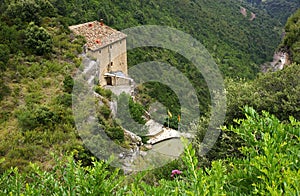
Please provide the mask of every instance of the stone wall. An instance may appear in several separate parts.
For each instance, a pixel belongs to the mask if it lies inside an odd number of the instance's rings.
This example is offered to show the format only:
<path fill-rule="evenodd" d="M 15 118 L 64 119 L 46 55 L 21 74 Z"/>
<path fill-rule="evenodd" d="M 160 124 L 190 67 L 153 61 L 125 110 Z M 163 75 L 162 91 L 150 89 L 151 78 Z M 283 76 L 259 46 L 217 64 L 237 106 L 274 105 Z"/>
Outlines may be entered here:
<path fill-rule="evenodd" d="M 91 50 L 87 51 L 88 55 L 99 60 L 100 64 L 99 79 L 99 83 L 102 87 L 103 86 L 107 85 L 107 82 L 104 76 L 105 73 L 112 72 L 120 71 L 124 73 L 127 77 L 128 74 L 127 69 L 127 61 L 126 44 L 126 40 L 125 38 L 123 39 L 115 42 L 102 48 L 95 50 Z"/>

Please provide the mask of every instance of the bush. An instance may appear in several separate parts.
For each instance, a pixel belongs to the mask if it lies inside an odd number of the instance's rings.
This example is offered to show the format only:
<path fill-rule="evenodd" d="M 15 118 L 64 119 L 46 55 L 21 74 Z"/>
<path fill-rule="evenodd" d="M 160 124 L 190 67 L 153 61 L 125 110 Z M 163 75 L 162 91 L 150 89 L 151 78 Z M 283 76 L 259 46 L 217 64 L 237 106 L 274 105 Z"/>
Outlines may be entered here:
<path fill-rule="evenodd" d="M 52 171 L 48 172 L 41 170 L 36 164 L 31 164 L 31 172 L 27 175 L 21 174 L 17 168 L 9 169 L 0 176 L 0 192 L 4 195 L 55 195 L 75 195 L 79 194 L 86 195 L 108 195 L 114 193 L 124 179 L 125 178 L 119 175 L 119 170 L 115 170 L 111 173 L 107 171 L 108 165 L 102 161 L 98 162 L 93 162 L 93 167 L 83 167 L 79 164 L 74 163 L 76 162 L 69 156 L 67 161 L 63 160 L 57 161 L 57 164 Z M 25 183 L 27 179 L 29 182 Z"/>
<path fill-rule="evenodd" d="M 235 159 L 231 165 L 231 169 L 232 171 L 229 179 L 230 183 L 229 187 L 235 192 L 242 192 L 248 195 L 256 194 L 267 195 L 280 195 L 284 194 L 289 195 L 296 195 L 300 191 L 299 158 L 300 151 L 299 148 L 300 126 L 300 122 L 296 121 L 293 117 L 289 118 L 290 123 L 288 124 L 281 123 L 275 116 L 263 111 L 261 116 L 252 108 L 246 107 L 244 109 L 247 119 L 243 120 L 236 120 L 240 127 L 235 128 L 229 128 L 236 133 L 247 143 L 239 150 L 247 157 L 241 160 Z"/>
<path fill-rule="evenodd" d="M 118 108 L 116 118 L 119 124 L 124 128 L 140 136 L 141 136 L 145 135 L 148 131 L 146 129 L 144 125 L 145 124 L 145 120 L 143 117 L 143 115 L 145 111 L 143 107 L 138 103 L 134 102 L 130 96 L 124 93 L 121 93 L 118 97 L 117 104 Z"/>
<path fill-rule="evenodd" d="M 293 116 L 297 119 L 300 119 L 300 111 L 298 106 L 300 101 L 300 82 L 299 78 L 300 72 L 300 65 L 294 64 L 287 67 L 281 71 L 260 75 L 256 80 L 252 81 L 238 81 L 238 82 L 231 80 L 227 80 L 227 106 L 226 123 L 230 124 L 234 119 L 245 118 L 241 108 L 247 105 L 252 107 L 259 112 L 264 110 L 277 115 L 280 120 L 288 120 L 289 116 Z"/>
<path fill-rule="evenodd" d="M 39 106 L 25 107 L 16 112 L 16 116 L 18 120 L 19 127 L 24 131 L 28 130 L 32 130 L 38 128 L 42 131 L 45 127 L 48 129 L 52 129 L 54 125 L 58 122 L 59 122 L 59 116 L 47 107 L 48 106 L 43 106 Z"/>
<path fill-rule="evenodd" d="M 109 119 L 110 115 L 111 115 L 111 111 L 109 107 L 105 105 L 101 105 L 103 106 L 100 106 L 99 111 L 100 113 L 106 120 Z"/>
<path fill-rule="evenodd" d="M 70 76 L 66 76 L 63 82 L 64 92 L 71 93 L 72 93 L 74 84 L 74 81 L 72 77 Z"/>
<path fill-rule="evenodd" d="M 286 34 L 283 41 L 282 46 L 284 49 L 288 49 L 287 50 L 291 56 L 292 60 L 297 63 L 300 64 L 300 48 L 299 50 L 300 42 L 300 30 L 299 32 L 300 24 L 300 9 L 290 17 L 287 22 L 285 28 L 285 32 Z"/>
<path fill-rule="evenodd" d="M 145 109 L 142 105 L 137 102 L 134 102 L 132 98 L 130 98 L 129 101 L 129 107 L 130 113 L 132 117 L 135 121 L 136 122 L 140 124 L 145 124 L 146 122 L 146 121 L 143 116 L 144 116 L 146 110 Z"/>
<path fill-rule="evenodd" d="M 37 55 L 43 55 L 48 54 L 52 52 L 52 46 L 53 44 L 51 35 L 47 32 L 47 30 L 42 27 L 40 27 L 36 25 L 32 22 L 31 21 L 25 30 L 25 36 L 26 38 L 24 42 L 25 42 L 25 45 L 29 51 Z"/>
<path fill-rule="evenodd" d="M 124 142 L 124 132 L 122 128 L 120 127 L 109 127 L 105 129 L 105 132 L 110 139 L 115 140 L 116 140 L 121 143 Z"/>
<path fill-rule="evenodd" d="M 65 94 L 59 95 L 56 99 L 58 104 L 59 104 L 63 105 L 67 107 L 71 107 L 72 105 L 72 95 L 67 93 L 63 93 Z"/>
<path fill-rule="evenodd" d="M 108 89 L 105 89 L 99 86 L 96 86 L 94 90 L 95 90 L 95 92 L 104 97 L 108 99 L 109 100 L 111 100 L 112 96 L 112 91 Z"/>

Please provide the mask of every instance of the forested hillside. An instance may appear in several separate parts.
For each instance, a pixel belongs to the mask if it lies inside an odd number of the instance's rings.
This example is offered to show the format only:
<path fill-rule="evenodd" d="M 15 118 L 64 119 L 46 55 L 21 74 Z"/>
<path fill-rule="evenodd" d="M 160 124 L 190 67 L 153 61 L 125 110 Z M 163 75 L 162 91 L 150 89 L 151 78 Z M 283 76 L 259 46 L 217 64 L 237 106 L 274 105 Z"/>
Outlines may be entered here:
<path fill-rule="evenodd" d="M 1 195 L 173 195 L 297 195 L 300 191 L 300 164 L 299 160 L 300 124 L 300 59 L 299 42 L 300 10 L 293 14 L 284 26 L 289 10 L 295 10 L 299 2 L 291 0 L 284 4 L 278 4 L 276 0 L 263 2 L 256 1 L 257 5 L 234 0 L 177 0 L 173 1 L 155 0 L 100 0 L 15 0 L 0 0 L 0 188 Z M 168 63 L 184 73 L 195 88 L 200 100 L 200 108 L 203 112 L 198 124 L 191 127 L 198 134 L 191 144 L 186 144 L 184 154 L 174 161 L 162 167 L 147 171 L 124 175 L 123 171 L 112 167 L 106 161 L 98 160 L 86 149 L 76 131 L 72 110 L 73 77 L 78 69 L 82 69 L 82 60 L 79 55 L 85 42 L 81 37 L 74 37 L 67 26 L 94 20 L 101 19 L 108 25 L 120 30 L 140 25 L 153 24 L 171 26 L 190 34 L 201 42 L 207 48 L 222 71 L 226 84 L 227 106 L 226 120 L 216 143 L 209 153 L 203 156 L 199 152 L 210 118 L 210 96 L 204 80 L 188 60 L 172 51 L 158 48 L 145 48 L 129 51 L 128 56 L 129 67 L 141 62 L 157 60 Z M 154 82 L 138 87 L 137 103 L 130 99 L 130 107 L 136 121 L 143 121 L 142 116 L 149 102 L 157 100 L 170 109 L 175 117 L 170 119 L 171 126 L 177 129 L 177 116 L 180 107 L 176 95 L 168 88 Z M 106 134 L 114 138 L 116 143 L 127 146 L 123 130 L 113 118 L 107 102 L 98 108 L 99 126 L 105 127 Z M 290 54 L 292 63 L 281 71 L 270 73 L 259 73 L 260 64 L 269 61 L 277 48 Z M 111 91 L 96 86 L 95 91 L 107 100 L 111 99 Z M 281 40 L 283 30 L 286 36 Z M 250 18 L 251 13 L 255 14 L 255 18 Z M 245 15 L 243 8 L 247 10 Z"/>
<path fill-rule="evenodd" d="M 224 74 L 228 76 L 237 76 L 249 78 L 254 78 L 255 74 L 259 71 L 259 65 L 271 59 L 274 50 L 280 41 L 281 29 L 277 21 L 268 16 L 265 12 L 248 6 L 249 12 L 254 12 L 257 16 L 255 20 L 251 21 L 240 13 L 240 5 L 233 0 L 221 1 L 207 1 L 201 0 L 189 1 L 174 1 L 170 2 L 162 1 L 140 1 L 134 0 L 126 1 L 52 1 L 25 1 L 22 3 L 10 3 L 2 4 L 3 16 L 6 20 L 6 25 L 18 25 L 19 22 L 26 22 L 33 21 L 39 25 L 42 17 L 49 16 L 60 15 L 61 20 L 67 25 L 76 24 L 89 21 L 103 19 L 109 25 L 120 30 L 138 25 L 153 24 L 171 26 L 182 30 L 189 33 L 200 41 L 209 51 L 214 56 L 216 61 L 220 66 Z M 19 12 L 24 13 L 16 18 L 12 17 Z M 26 11 L 25 7 L 29 7 Z"/>
<path fill-rule="evenodd" d="M 260 70 L 260 64 L 271 60 L 275 49 L 280 42 L 280 36 L 282 32 L 280 24 L 275 20 L 271 18 L 263 11 L 245 6 L 257 14 L 257 18 L 251 21 L 240 13 L 240 5 L 233 0 L 221 1 L 207 1 L 201 0 L 189 1 L 136 1 L 138 0 L 124 1 L 42 1 L 37 0 L 33 1 L 17 1 L 14 3 L 6 0 L 1 6 L 2 14 L 1 37 L 3 37 L 2 54 L 4 64 L 8 61 L 8 54 L 19 56 L 22 54 L 32 54 L 36 55 L 50 54 L 53 43 L 59 47 L 64 47 L 65 43 L 59 38 L 54 37 L 52 41 L 45 31 L 40 28 L 42 35 L 32 35 L 35 40 L 26 41 L 26 37 L 30 36 L 30 31 L 26 34 L 25 29 L 29 30 L 29 22 L 34 22 L 36 26 L 30 25 L 33 32 L 40 26 L 44 28 L 48 26 L 51 28 L 55 24 L 54 19 L 60 24 L 60 31 L 68 31 L 67 26 L 94 20 L 104 19 L 105 23 L 119 30 L 136 26 L 149 24 L 164 25 L 171 26 L 190 34 L 201 42 L 208 50 L 215 60 L 224 75 L 235 78 L 240 78 L 253 79 Z M 202 76 L 193 69 L 191 65 L 182 58 L 169 52 L 155 48 L 153 49 L 149 48 L 130 52 L 128 57 L 129 67 L 141 62 L 152 60 L 159 60 L 168 63 L 170 63 L 184 73 L 196 87 L 198 93 L 203 102 L 200 106 L 202 111 L 206 111 L 209 100 L 206 86 Z M 40 44 L 35 52 L 31 47 L 36 44 Z M 9 88 L 3 87 L 3 93 L 7 92 Z M 191 67 L 187 71 L 185 67 Z M 38 42 L 39 39 L 44 42 Z"/>
<path fill-rule="evenodd" d="M 299 29 L 300 23 L 300 10 L 299 10 L 291 16 L 287 22 L 285 28 L 285 36 L 281 45 L 281 49 L 289 54 L 292 61 L 298 63 L 300 63 L 300 33 Z"/>
<path fill-rule="evenodd" d="M 294 13 L 299 7 L 300 9 L 300 1 L 296 0 L 264 0 L 266 1 L 260 0 L 244 0 L 250 3 L 253 6 L 263 9 L 265 9 L 269 15 L 277 19 L 283 24 L 285 24 L 287 20 L 291 13 Z"/>
<path fill-rule="evenodd" d="M 154 1 L 148 0 L 139 1 L 135 0 L 125 1 L 117 0 L 115 1 L 76 1 L 72 2 L 58 1 L 52 4 L 58 8 L 58 13 L 64 16 L 69 24 L 74 24 L 103 18 L 106 23 L 111 26 L 120 30 L 138 25 L 154 24 L 159 25 L 165 25 L 177 28 L 191 34 L 203 44 L 215 58 L 215 59 L 220 66 L 224 74 L 228 76 L 254 78 L 259 69 L 259 65 L 271 59 L 274 51 L 280 41 L 281 30 L 278 22 L 270 17 L 264 12 L 258 9 L 249 7 L 249 11 L 256 12 L 257 18 L 253 21 L 249 21 L 249 17 L 244 17 L 240 12 L 240 5 L 234 0 L 230 0 L 224 1 L 220 0 L 214 1 L 196 0 L 178 1 L 164 1 L 158 0 Z"/>

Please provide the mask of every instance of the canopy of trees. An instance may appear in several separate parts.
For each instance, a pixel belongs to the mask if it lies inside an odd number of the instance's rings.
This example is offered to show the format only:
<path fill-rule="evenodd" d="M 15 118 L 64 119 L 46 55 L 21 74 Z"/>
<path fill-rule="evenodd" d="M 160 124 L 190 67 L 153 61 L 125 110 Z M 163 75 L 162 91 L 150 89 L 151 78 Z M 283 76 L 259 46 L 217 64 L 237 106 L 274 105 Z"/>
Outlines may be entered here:
<path fill-rule="evenodd" d="M 277 19 L 283 24 L 285 24 L 287 20 L 291 13 L 294 13 L 299 7 L 300 9 L 300 2 L 297 0 L 264 0 L 266 1 L 260 0 L 244 0 L 259 8 L 265 9 L 268 13 L 268 14 Z"/>
<path fill-rule="evenodd" d="M 285 50 L 290 54 L 291 60 L 297 63 L 300 63 L 300 30 L 299 32 L 300 26 L 300 8 L 298 11 L 289 18 L 285 27 L 285 36 L 282 45 L 283 50 Z"/>

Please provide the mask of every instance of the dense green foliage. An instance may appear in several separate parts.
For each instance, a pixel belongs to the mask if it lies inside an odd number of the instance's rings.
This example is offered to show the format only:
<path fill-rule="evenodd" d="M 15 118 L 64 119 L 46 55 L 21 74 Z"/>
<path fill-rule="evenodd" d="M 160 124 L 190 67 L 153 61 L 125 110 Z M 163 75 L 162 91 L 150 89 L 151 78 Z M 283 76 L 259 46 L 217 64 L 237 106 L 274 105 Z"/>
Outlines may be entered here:
<path fill-rule="evenodd" d="M 299 193 L 300 181 L 300 167 L 299 158 L 300 150 L 298 146 L 300 139 L 300 123 L 291 117 L 288 124 L 282 123 L 275 117 L 266 112 L 260 116 L 256 111 L 251 108 L 246 107 L 245 112 L 247 119 L 236 121 L 240 125 L 236 128 L 225 129 L 223 130 L 237 133 L 244 141 L 246 145 L 239 149 L 245 157 L 241 159 L 237 158 L 233 158 L 225 160 L 214 161 L 209 169 L 199 165 L 199 162 L 191 145 L 186 145 L 184 154 L 181 158 L 184 166 L 186 167 L 182 168 L 183 173 L 173 177 L 167 177 L 157 181 L 155 187 L 147 182 L 147 178 L 152 171 L 141 172 L 130 176 L 123 176 L 118 169 L 112 169 L 104 162 L 93 162 L 93 166 L 86 167 L 76 162 L 70 157 L 65 161 L 59 160 L 51 171 L 43 171 L 37 165 L 31 164 L 31 172 L 26 175 L 20 173 L 17 168 L 13 168 L 5 172 L 0 178 L 1 193 L 17 195 L 23 194 L 28 195 L 50 195 L 54 194 L 63 195 L 160 195 L 250 195 L 254 194 L 265 195 L 296 195 Z M 181 169 L 169 167 L 169 176 L 174 169 Z"/>
<path fill-rule="evenodd" d="M 153 61 L 157 61 L 159 58 L 159 62 L 165 63 L 177 68 L 188 80 L 189 84 L 193 85 L 196 92 L 197 97 L 199 101 L 199 109 L 202 115 L 209 110 L 208 105 L 210 105 L 210 96 L 208 88 L 203 76 L 195 66 L 182 56 L 171 51 L 165 49 L 151 48 L 140 50 L 134 50 L 129 52 L 129 64 L 132 65 L 138 64 L 144 62 Z M 162 103 L 165 108 L 166 106 L 166 111 L 161 112 L 167 115 L 167 110 L 171 111 L 172 117 L 168 120 L 166 115 L 160 116 L 158 120 L 163 124 L 167 125 L 169 120 L 170 127 L 177 129 L 178 125 L 178 115 L 183 115 L 179 112 L 181 112 L 181 107 L 179 101 L 180 97 L 177 97 L 176 93 L 169 87 L 167 85 L 160 82 L 152 82 L 148 82 L 137 88 L 137 99 L 147 107 L 156 102 Z M 159 78 L 163 76 L 167 76 L 171 81 L 175 81 L 178 83 L 176 85 L 182 88 L 189 88 L 188 84 L 182 82 L 175 78 L 170 76 L 171 73 L 169 69 L 167 69 L 156 67 L 155 72 L 148 70 L 154 78 Z M 193 100 L 193 96 L 189 94 L 185 94 L 185 100 Z M 182 109 L 187 111 L 190 109 L 186 108 Z M 187 116 L 190 114 L 184 114 Z"/>
<path fill-rule="evenodd" d="M 12 166 L 18 166 L 20 170 L 27 170 L 29 162 L 33 162 L 47 168 L 47 162 L 51 161 L 49 148 L 56 152 L 66 152 L 72 149 L 78 149 L 79 154 L 85 151 L 75 132 L 71 106 L 72 102 L 72 80 L 69 78 L 72 73 L 81 63 L 80 59 L 76 57 L 81 51 L 83 40 L 78 39 L 71 43 L 68 29 L 65 28 L 59 18 L 48 18 L 54 16 L 50 8 L 55 8 L 47 1 L 35 1 L 30 0 L 13 2 L 7 1 L 1 1 L 0 7 L 1 11 L 0 39 L 1 40 L 0 65 L 0 72 L 1 76 L 0 83 L 0 99 L 1 103 L 0 118 L 0 136 L 1 140 L 0 149 L 0 156 L 7 159 L 3 162 L 0 171 L 1 173 Z M 30 15 L 34 17 L 33 24 L 32 20 L 26 16 Z M 26 21 L 23 17 L 27 17 Z"/>
<path fill-rule="evenodd" d="M 11 2 L 9 4 L 3 5 L 6 7 L 6 11 L 4 12 L 4 16 L 5 18 L 10 20 L 9 22 L 13 23 L 16 22 L 16 23 L 23 22 L 33 22 L 37 24 L 40 24 L 42 20 L 42 17 L 49 16 L 53 16 L 55 11 L 53 5 L 47 0 L 27 0 L 23 1 L 19 1 Z"/>
<path fill-rule="evenodd" d="M 250 21 L 239 12 L 240 8 L 238 4 L 233 0 L 225 1 L 206 1 L 202 0 L 190 1 L 174 1 L 170 2 L 160 1 L 133 1 L 78 1 L 74 2 L 58 1 L 53 4 L 57 9 L 57 12 L 63 16 L 65 16 L 64 20 L 69 24 L 75 24 L 102 18 L 109 25 L 120 30 L 138 25 L 144 25 L 151 24 L 171 26 L 190 34 L 201 42 L 209 51 L 219 66 L 223 74 L 231 77 L 254 78 L 259 69 L 259 64 L 270 60 L 273 52 L 280 40 L 280 34 L 279 23 L 271 18 L 261 10 L 253 9 L 260 16 L 254 21 Z M 155 48 L 144 48 L 128 52 L 128 60 L 129 66 L 133 66 L 139 63 L 149 61 L 158 61 L 167 63 L 175 67 L 187 76 L 192 85 L 194 86 L 200 101 L 199 106 L 202 113 L 207 112 L 210 99 L 207 86 L 200 72 L 189 62 L 183 57 L 171 51 Z M 140 93 L 148 94 L 143 96 L 150 96 L 171 110 L 173 116 L 170 120 L 171 127 L 176 128 L 178 124 L 177 117 L 180 113 L 180 107 L 177 101 L 173 93 L 162 85 L 153 83 L 146 85 L 148 89 Z M 167 118 L 163 122 L 167 124 Z"/>
<path fill-rule="evenodd" d="M 112 96 L 112 92 L 110 90 L 99 87 L 101 86 L 96 86 L 95 88 L 95 92 L 104 97 L 108 99 L 109 100 L 111 100 L 112 97 L 110 96 Z"/>
<path fill-rule="evenodd" d="M 158 0 L 154 1 L 148 0 L 139 1 L 135 0 L 125 1 L 120 0 L 112 1 L 70 1 L 68 2 L 59 0 L 52 4 L 57 8 L 57 12 L 62 15 L 69 24 L 76 24 L 102 18 L 109 25 L 120 30 L 138 25 L 144 25 L 151 24 L 171 26 L 184 31 L 190 34 L 201 42 L 215 58 L 224 74 L 230 76 L 237 76 L 249 78 L 253 78 L 259 69 L 257 65 L 271 59 L 273 52 L 280 40 L 280 33 L 279 24 L 262 11 L 253 8 L 259 17 L 254 21 L 250 21 L 239 13 L 240 6 L 236 1 L 232 0 L 222 1 L 189 0 L 185 1 L 170 1 L 172 2 Z"/>
<path fill-rule="evenodd" d="M 293 62 L 300 63 L 300 30 L 299 32 L 300 26 L 300 8 L 298 11 L 289 18 L 285 27 L 285 36 L 282 45 L 283 50 L 285 50 L 289 53 L 290 57 Z"/>
<path fill-rule="evenodd" d="M 5 69 L 6 65 L 7 61 L 8 63 L 10 51 L 7 45 L 5 44 L 0 44 L 0 69 L 1 70 Z"/>
<path fill-rule="evenodd" d="M 297 119 L 300 119 L 300 110 L 299 106 L 300 100 L 300 82 L 299 78 L 300 74 L 300 67 L 297 63 L 289 66 L 283 70 L 278 72 L 269 73 L 259 76 L 256 80 L 247 82 L 242 80 L 240 81 L 236 81 L 228 80 L 227 85 L 227 123 L 232 123 L 232 120 L 236 118 L 242 118 L 243 115 L 240 109 L 241 108 L 246 105 L 249 105 L 255 108 L 259 112 L 263 110 L 268 111 L 271 113 L 276 114 L 277 117 L 282 120 L 288 120 L 289 116 L 293 116 Z"/>
<path fill-rule="evenodd" d="M 138 103 L 133 101 L 132 97 L 124 93 L 117 97 L 119 98 L 117 99 L 118 111 L 116 117 L 117 122 L 123 127 L 128 130 L 129 130 L 134 133 L 141 136 L 143 136 L 148 132 L 143 127 L 146 122 L 146 121 L 143 116 L 144 116 L 146 110 L 145 109 L 142 105 Z"/>
<path fill-rule="evenodd" d="M 299 7 L 300 9 L 300 2 L 297 0 L 264 0 L 266 1 L 260 0 L 246 0 L 246 1 L 259 8 L 265 9 L 268 13 L 271 16 L 277 19 L 283 24 L 285 24 L 287 20 L 291 13 L 294 13 Z"/>
<path fill-rule="evenodd" d="M 231 186 L 238 192 L 242 191 L 243 193 L 250 194 L 258 194 L 265 195 L 269 194 L 273 195 L 278 194 L 282 194 L 293 195 L 298 194 L 299 190 L 299 148 L 296 146 L 299 145 L 299 136 L 300 132 L 299 127 L 300 124 L 292 117 L 290 117 L 289 124 L 282 123 L 274 116 L 264 111 L 263 111 L 261 117 L 256 111 L 251 108 L 245 107 L 246 120 L 237 120 L 239 127 L 230 129 L 237 134 L 246 142 L 246 146 L 241 147 L 241 151 L 245 157 L 243 160 L 234 160 L 232 164 L 232 176 Z"/>
<path fill-rule="evenodd" d="M 28 49 L 28 50 L 33 52 L 35 54 L 39 55 L 43 55 L 49 53 L 51 53 L 52 49 L 52 40 L 51 36 L 43 27 L 39 27 L 32 22 L 31 22 L 25 30 L 25 45 Z"/>

